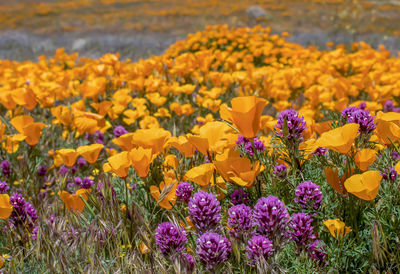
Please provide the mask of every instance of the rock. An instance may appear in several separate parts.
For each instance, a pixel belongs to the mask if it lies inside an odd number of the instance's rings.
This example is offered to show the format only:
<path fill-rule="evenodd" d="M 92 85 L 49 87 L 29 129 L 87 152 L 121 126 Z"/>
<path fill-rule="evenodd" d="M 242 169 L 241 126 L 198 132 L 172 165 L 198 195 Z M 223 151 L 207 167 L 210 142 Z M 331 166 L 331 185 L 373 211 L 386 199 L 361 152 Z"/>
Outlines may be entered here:
<path fill-rule="evenodd" d="M 251 7 L 247 8 L 246 12 L 249 18 L 256 19 L 263 19 L 272 20 L 273 18 L 273 16 L 260 6 L 249 6 Z"/>
<path fill-rule="evenodd" d="M 75 40 L 72 45 L 72 50 L 75 51 L 83 50 L 87 44 L 87 39 L 81 38 L 79 38 Z"/>

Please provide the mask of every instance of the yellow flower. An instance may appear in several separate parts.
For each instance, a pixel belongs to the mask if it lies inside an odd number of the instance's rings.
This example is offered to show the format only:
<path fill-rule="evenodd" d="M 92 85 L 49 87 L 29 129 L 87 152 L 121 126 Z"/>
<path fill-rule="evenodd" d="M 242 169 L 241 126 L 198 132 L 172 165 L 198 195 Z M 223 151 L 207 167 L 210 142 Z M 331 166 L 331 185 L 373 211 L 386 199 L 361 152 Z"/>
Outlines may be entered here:
<path fill-rule="evenodd" d="M 349 227 L 344 225 L 346 224 L 339 219 L 330 219 L 325 221 L 324 220 L 324 224 L 328 229 L 331 234 L 334 238 L 342 238 L 352 231 L 353 230 Z"/>
<path fill-rule="evenodd" d="M 382 178 L 379 171 L 368 171 L 361 174 L 357 174 L 352 176 L 345 181 L 344 184 L 345 187 L 348 192 L 351 193 L 361 199 L 369 201 L 373 200 L 377 196 Z"/>
<path fill-rule="evenodd" d="M 315 146 L 318 147 L 322 147 L 330 149 L 340 153 L 344 154 L 348 153 L 354 141 L 358 134 L 359 125 L 354 123 L 350 123 L 338 128 L 322 133 L 321 137 L 316 141 Z"/>
<path fill-rule="evenodd" d="M 8 194 L 0 194 L 0 219 L 6 219 L 11 215 L 13 208 L 11 204 L 10 203 L 10 199 Z"/>
<path fill-rule="evenodd" d="M 254 138 L 257 134 L 260 128 L 260 118 L 263 110 L 267 102 L 265 99 L 254 96 L 247 96 L 243 97 L 237 97 L 232 99 L 231 102 L 232 108 L 230 109 L 225 105 L 221 105 L 220 110 L 220 114 L 222 119 L 232 122 L 236 126 L 239 131 L 241 135 L 249 139 Z"/>

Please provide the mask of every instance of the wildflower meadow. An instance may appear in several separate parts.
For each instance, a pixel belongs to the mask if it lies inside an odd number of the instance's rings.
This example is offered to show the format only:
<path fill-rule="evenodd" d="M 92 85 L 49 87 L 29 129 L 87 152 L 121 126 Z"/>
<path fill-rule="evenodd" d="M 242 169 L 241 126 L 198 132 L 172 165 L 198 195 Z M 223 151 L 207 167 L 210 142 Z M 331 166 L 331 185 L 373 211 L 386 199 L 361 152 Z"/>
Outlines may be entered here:
<path fill-rule="evenodd" d="M 59 48 L 53 57 L 41 56 L 35 61 L 0 60 L 0 271 L 8 273 L 400 273 L 400 60 L 383 46 L 375 49 L 363 41 L 348 45 L 329 43 L 326 50 L 303 46 L 287 39 L 289 33 L 275 34 L 267 27 L 232 27 L 214 24 L 171 45 L 163 54 L 135 61 L 120 58 L 119 54 L 110 53 L 98 58 L 88 58 Z"/>

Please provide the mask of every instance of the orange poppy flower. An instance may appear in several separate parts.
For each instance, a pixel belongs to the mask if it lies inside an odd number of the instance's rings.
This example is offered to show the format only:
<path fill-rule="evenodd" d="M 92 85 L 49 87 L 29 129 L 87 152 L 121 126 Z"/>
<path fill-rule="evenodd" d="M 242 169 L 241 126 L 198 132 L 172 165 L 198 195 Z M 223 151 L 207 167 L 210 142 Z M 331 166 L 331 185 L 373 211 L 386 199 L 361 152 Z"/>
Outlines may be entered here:
<path fill-rule="evenodd" d="M 91 189 L 78 189 L 75 194 L 71 194 L 65 191 L 58 192 L 58 194 L 68 210 L 77 211 L 81 212 L 84 210 L 85 204 L 82 200 L 82 198 L 87 202 L 88 196 L 87 194 L 91 192 Z"/>
<path fill-rule="evenodd" d="M 46 125 L 42 123 L 35 123 L 32 117 L 28 115 L 21 115 L 13 118 L 10 122 L 17 130 L 18 132 L 26 137 L 25 141 L 30 145 L 33 146 L 37 144 L 42 134 L 42 129 L 47 126 L 48 125 Z"/>
<path fill-rule="evenodd" d="M 331 234 L 334 238 L 342 238 L 352 231 L 353 230 L 349 227 L 344 225 L 346 224 L 339 219 L 329 219 L 325 221 L 324 220 L 324 224 L 328 229 Z"/>
<path fill-rule="evenodd" d="M 168 210 L 172 209 L 172 205 L 174 205 L 176 201 L 176 189 L 178 184 L 178 180 L 168 177 L 166 177 L 164 181 L 160 183 L 159 187 L 155 186 L 154 185 L 150 186 L 150 193 L 152 197 L 156 200 L 159 205 L 160 206 Z"/>
<path fill-rule="evenodd" d="M 172 169 L 177 169 L 179 165 L 179 162 L 176 156 L 172 154 L 168 154 L 167 156 L 166 154 L 163 164 L 164 166 L 174 168 Z"/>
<path fill-rule="evenodd" d="M 91 164 L 94 164 L 97 160 L 101 151 L 104 147 L 104 145 L 102 144 L 90 144 L 92 145 L 81 146 L 76 149 L 77 153 L 82 156 L 85 160 Z"/>
<path fill-rule="evenodd" d="M 128 134 L 124 134 L 117 138 L 112 140 L 112 142 L 118 146 L 123 150 L 125 151 L 129 151 L 133 148 L 135 147 L 132 140 L 134 135 L 134 133 L 126 133 Z"/>
<path fill-rule="evenodd" d="M 154 156 L 151 149 L 145 149 L 141 147 L 140 147 L 132 149 L 129 153 L 129 157 L 132 165 L 138 175 L 142 178 L 148 177 L 147 176 L 149 171 L 150 165 L 155 157 Z"/>
<path fill-rule="evenodd" d="M 322 133 L 321 137 L 316 141 L 315 145 L 318 147 L 322 147 L 330 149 L 340 153 L 344 154 L 348 153 L 354 141 L 358 134 L 359 125 L 354 123 L 350 123 L 338 128 Z"/>
<path fill-rule="evenodd" d="M 61 149 L 56 151 L 56 154 L 61 157 L 62 161 L 66 166 L 71 167 L 75 164 L 76 160 L 79 155 L 76 151 L 75 149 Z"/>
<path fill-rule="evenodd" d="M 195 167 L 187 171 L 185 175 L 185 179 L 193 182 L 201 186 L 208 186 L 213 175 L 215 168 L 213 164 L 211 163 L 207 163 Z"/>
<path fill-rule="evenodd" d="M 257 134 L 260 128 L 260 118 L 263 110 L 267 102 L 265 99 L 254 96 L 246 96 L 242 97 L 237 97 L 232 99 L 231 102 L 232 108 L 230 109 L 225 105 L 221 105 L 220 110 L 220 114 L 222 119 L 232 122 L 236 126 L 240 133 L 240 134 L 249 139 L 254 138 Z"/>
<path fill-rule="evenodd" d="M 126 150 L 122 152 L 114 155 L 108 158 L 108 162 L 103 165 L 103 168 L 104 172 L 112 172 L 114 173 L 121 178 L 124 178 L 128 176 L 128 174 L 130 166 L 130 159 Z"/>
<path fill-rule="evenodd" d="M 168 140 L 171 136 L 170 132 L 162 128 L 154 128 L 150 129 L 140 129 L 134 132 L 132 136 L 132 144 L 137 147 L 140 146 L 144 148 L 151 148 L 153 153 L 153 154 L 157 155 L 163 151 L 166 144 Z"/>
<path fill-rule="evenodd" d="M 400 140 L 400 113 L 390 112 L 387 113 L 379 112 L 376 116 L 375 120 L 377 124 L 375 132 L 383 144 L 391 144 L 391 141 L 395 142 Z"/>
<path fill-rule="evenodd" d="M 251 187 L 253 184 L 257 176 L 264 168 L 259 161 L 252 163 L 249 159 L 244 157 L 240 157 L 240 151 L 227 150 L 221 155 L 217 155 L 216 159 L 213 163 L 218 172 L 228 181 L 234 182 L 241 186 Z"/>
<path fill-rule="evenodd" d="M 221 153 L 225 148 L 229 147 L 233 147 L 236 145 L 237 135 L 227 124 L 223 122 L 209 122 L 200 128 L 200 135 L 187 135 L 189 142 L 204 155 L 208 155 L 207 151 Z"/>
<path fill-rule="evenodd" d="M 361 151 L 357 152 L 354 159 L 357 166 L 360 170 L 364 171 L 368 170 L 369 166 L 377 159 L 376 153 L 377 154 L 376 150 L 370 149 L 362 149 Z"/>
<path fill-rule="evenodd" d="M 6 219 L 11 215 L 13 208 L 13 207 L 10 203 L 10 199 L 8 194 L 0 194 L 0 219 Z"/>
<path fill-rule="evenodd" d="M 379 191 L 380 184 L 382 177 L 378 171 L 366 171 L 365 173 L 353 175 L 344 182 L 344 185 L 347 191 L 352 194 L 363 200 L 372 201 L 377 195 Z"/>
<path fill-rule="evenodd" d="M 178 150 L 188 158 L 193 156 L 195 151 L 195 147 L 190 143 L 188 139 L 185 135 L 182 135 L 178 137 L 171 137 L 168 142 L 168 145 L 170 145 L 174 147 Z"/>

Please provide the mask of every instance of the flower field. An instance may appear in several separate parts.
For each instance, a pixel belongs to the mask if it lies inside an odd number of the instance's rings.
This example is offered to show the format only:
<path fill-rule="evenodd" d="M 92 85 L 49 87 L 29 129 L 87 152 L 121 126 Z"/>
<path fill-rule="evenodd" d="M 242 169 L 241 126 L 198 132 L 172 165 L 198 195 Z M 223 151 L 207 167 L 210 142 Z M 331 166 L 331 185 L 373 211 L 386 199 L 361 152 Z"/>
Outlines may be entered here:
<path fill-rule="evenodd" d="M 164 54 L 135 62 L 120 59 L 118 54 L 107 54 L 98 59 L 83 58 L 59 48 L 53 57 L 40 56 L 37 62 L 0 60 L 0 261 L 1 270 L 7 273 L 304 273 L 348 272 L 399 273 L 400 267 L 400 59 L 393 56 L 384 46 L 374 49 L 364 42 L 354 43 L 349 47 L 327 43 L 329 50 L 324 51 L 287 41 L 288 33 L 271 34 L 270 29 L 259 26 L 242 28 L 215 25 L 190 35 L 169 47 Z"/>

